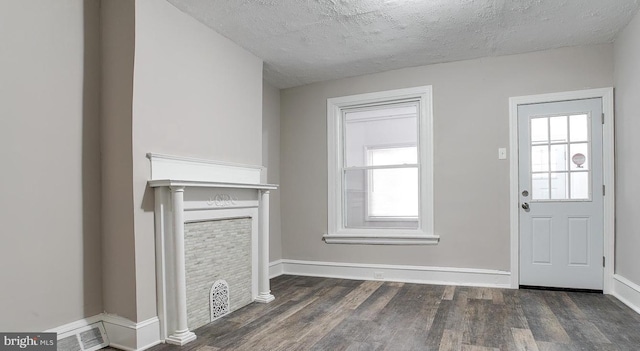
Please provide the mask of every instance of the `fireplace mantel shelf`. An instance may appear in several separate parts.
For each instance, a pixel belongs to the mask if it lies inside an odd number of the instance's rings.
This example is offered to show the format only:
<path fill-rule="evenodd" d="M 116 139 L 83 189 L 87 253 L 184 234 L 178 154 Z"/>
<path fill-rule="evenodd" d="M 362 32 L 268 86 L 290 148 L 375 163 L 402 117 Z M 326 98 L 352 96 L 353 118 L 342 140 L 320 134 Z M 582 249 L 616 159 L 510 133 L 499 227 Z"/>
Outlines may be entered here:
<path fill-rule="evenodd" d="M 279 185 L 271 184 L 258 184 L 236 183 L 201 181 L 166 179 L 160 179 L 158 180 L 152 180 L 148 181 L 149 186 L 153 188 L 160 187 L 185 187 L 218 188 L 241 189 L 273 190 L 277 189 Z"/>

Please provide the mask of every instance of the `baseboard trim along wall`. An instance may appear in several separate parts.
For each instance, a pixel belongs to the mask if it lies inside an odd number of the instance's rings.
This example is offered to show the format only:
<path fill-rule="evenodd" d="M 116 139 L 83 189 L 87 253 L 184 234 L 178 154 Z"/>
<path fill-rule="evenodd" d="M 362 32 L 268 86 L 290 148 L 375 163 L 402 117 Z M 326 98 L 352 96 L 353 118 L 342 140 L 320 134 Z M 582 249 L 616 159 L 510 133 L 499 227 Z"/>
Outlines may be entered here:
<path fill-rule="evenodd" d="M 100 314 L 93 316 L 76 321 L 67 324 L 51 329 L 44 331 L 49 332 L 56 333 L 59 335 L 66 334 L 73 331 L 90 325 L 99 322 L 103 321 L 103 314 Z"/>
<path fill-rule="evenodd" d="M 640 286 L 632 282 L 626 278 L 617 274 L 614 274 L 613 279 L 613 296 L 635 311 L 640 314 Z"/>
<path fill-rule="evenodd" d="M 103 314 L 103 322 L 110 341 L 110 346 L 127 351 L 137 351 L 144 350 L 161 343 L 160 336 L 159 318 L 153 317 L 147 320 L 137 323 L 122 317 L 108 314 Z"/>
<path fill-rule="evenodd" d="M 271 279 L 279 276 L 284 274 L 283 269 L 283 261 L 282 259 L 270 262 L 269 267 L 269 278 Z"/>
<path fill-rule="evenodd" d="M 159 331 L 159 319 L 156 317 L 137 323 L 122 317 L 109 314 L 104 313 L 87 318 L 63 325 L 52 329 L 46 330 L 46 332 L 55 332 L 59 336 L 67 334 L 77 329 L 82 328 L 97 322 L 102 322 L 108 338 L 110 346 L 127 351 L 141 351 L 161 343 Z"/>
<path fill-rule="evenodd" d="M 270 277 L 276 277 L 283 274 L 362 280 L 375 280 L 438 285 L 456 285 L 503 288 L 510 288 L 510 272 L 505 271 L 465 268 L 394 265 L 349 263 L 310 261 L 283 259 L 270 263 Z"/>

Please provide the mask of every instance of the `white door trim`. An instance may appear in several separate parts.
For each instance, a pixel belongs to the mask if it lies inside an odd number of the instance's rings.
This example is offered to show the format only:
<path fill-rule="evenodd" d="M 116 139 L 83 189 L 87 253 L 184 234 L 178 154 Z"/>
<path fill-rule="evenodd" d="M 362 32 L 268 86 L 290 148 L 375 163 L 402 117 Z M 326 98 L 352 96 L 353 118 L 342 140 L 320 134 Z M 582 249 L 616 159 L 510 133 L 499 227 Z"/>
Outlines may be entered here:
<path fill-rule="evenodd" d="M 604 198 L 604 254 L 606 261 L 604 269 L 604 294 L 612 293 L 615 256 L 614 243 L 615 219 L 614 148 L 614 93 L 613 88 L 596 89 L 514 97 L 509 98 L 510 158 L 510 198 L 511 280 L 511 288 L 517 289 L 519 285 L 519 199 L 518 195 L 519 187 L 519 166 L 518 123 L 518 105 L 538 103 L 545 103 L 580 99 L 601 98 L 603 105 L 603 112 L 605 116 L 605 122 L 603 126 L 603 181 L 606 188 L 606 194 Z"/>

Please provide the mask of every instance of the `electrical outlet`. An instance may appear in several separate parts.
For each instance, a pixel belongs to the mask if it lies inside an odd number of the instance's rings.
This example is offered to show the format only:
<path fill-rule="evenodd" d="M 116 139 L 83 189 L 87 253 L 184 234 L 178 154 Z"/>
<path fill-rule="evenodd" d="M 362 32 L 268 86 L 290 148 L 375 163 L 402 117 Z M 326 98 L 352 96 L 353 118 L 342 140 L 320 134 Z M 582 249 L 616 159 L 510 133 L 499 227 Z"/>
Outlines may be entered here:
<path fill-rule="evenodd" d="M 384 279 L 384 275 L 383 272 L 374 272 L 374 279 Z"/>

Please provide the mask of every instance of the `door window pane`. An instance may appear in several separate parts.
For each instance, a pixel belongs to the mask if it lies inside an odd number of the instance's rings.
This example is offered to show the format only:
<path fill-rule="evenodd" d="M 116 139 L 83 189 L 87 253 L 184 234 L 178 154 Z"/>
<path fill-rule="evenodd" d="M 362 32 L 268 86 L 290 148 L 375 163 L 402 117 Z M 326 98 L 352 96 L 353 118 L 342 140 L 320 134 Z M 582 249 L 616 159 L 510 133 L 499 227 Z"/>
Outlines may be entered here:
<path fill-rule="evenodd" d="M 549 200 L 549 173 L 542 173 L 540 174 L 532 174 L 532 199 L 537 200 Z"/>
<path fill-rule="evenodd" d="M 590 185 L 589 178 L 589 172 L 571 172 L 571 199 L 578 200 L 585 199 L 583 200 L 589 199 L 589 189 Z"/>
<path fill-rule="evenodd" d="M 559 144 L 557 145 L 551 145 L 550 148 L 551 149 L 550 154 L 550 167 L 551 171 L 566 171 L 568 167 L 567 164 L 567 144 Z"/>
<path fill-rule="evenodd" d="M 552 117 L 549 119 L 550 127 L 550 142 L 554 143 L 555 142 L 568 142 L 567 127 L 568 125 L 566 116 L 560 116 L 558 117 Z"/>
<path fill-rule="evenodd" d="M 538 172 L 549 171 L 549 149 L 547 145 L 542 146 L 532 146 L 531 152 L 532 172 Z"/>
<path fill-rule="evenodd" d="M 531 140 L 532 144 L 544 143 L 548 143 L 548 118 L 531 118 Z"/>
<path fill-rule="evenodd" d="M 567 173 L 551 173 L 551 199 L 556 200 L 564 200 L 569 198 L 568 189 L 568 180 Z"/>
<path fill-rule="evenodd" d="M 589 170 L 589 148 L 587 143 L 580 143 L 578 144 L 571 144 L 570 149 L 571 158 L 570 163 L 570 170 Z"/>
<path fill-rule="evenodd" d="M 570 142 L 583 142 L 589 140 L 588 135 L 589 128 L 588 123 L 588 118 L 586 114 L 579 115 L 574 115 L 570 117 Z"/>

